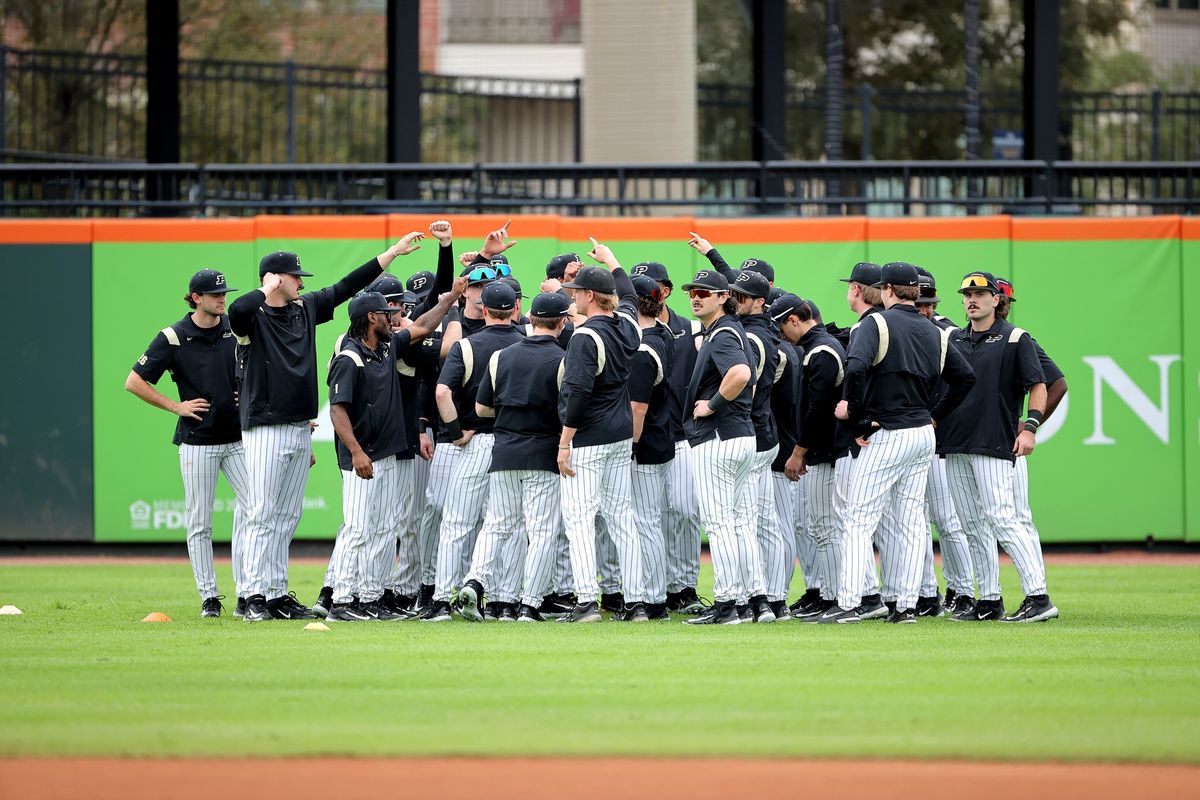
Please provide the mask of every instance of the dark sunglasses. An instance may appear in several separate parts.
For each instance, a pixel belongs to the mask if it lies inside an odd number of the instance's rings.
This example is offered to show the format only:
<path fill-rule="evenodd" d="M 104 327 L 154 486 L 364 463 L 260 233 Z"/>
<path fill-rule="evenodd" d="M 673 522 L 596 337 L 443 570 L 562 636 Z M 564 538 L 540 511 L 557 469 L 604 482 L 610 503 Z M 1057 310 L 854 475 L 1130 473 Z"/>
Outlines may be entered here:
<path fill-rule="evenodd" d="M 712 296 L 714 292 L 704 289 L 693 289 L 688 292 L 690 299 L 705 299 Z"/>

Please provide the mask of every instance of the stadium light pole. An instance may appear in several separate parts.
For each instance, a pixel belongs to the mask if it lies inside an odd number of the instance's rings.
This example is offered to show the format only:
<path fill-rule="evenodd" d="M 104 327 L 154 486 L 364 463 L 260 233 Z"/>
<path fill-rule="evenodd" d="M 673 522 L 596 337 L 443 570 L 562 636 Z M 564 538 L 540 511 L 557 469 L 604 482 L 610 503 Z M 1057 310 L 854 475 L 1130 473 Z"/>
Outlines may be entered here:
<path fill-rule="evenodd" d="M 421 159 L 421 133 L 420 18 L 420 4 L 412 0 L 387 0 L 386 17 L 387 61 L 386 73 L 387 87 L 387 147 L 386 158 L 389 163 L 419 163 Z M 390 198 L 416 198 L 418 186 L 415 180 L 404 180 L 394 177 L 389 182 Z"/>
<path fill-rule="evenodd" d="M 786 84 L 785 79 L 786 9 L 785 0 L 753 0 L 752 11 L 753 47 L 752 158 L 757 161 L 787 158 L 786 143 Z M 759 190 L 763 197 L 777 196 L 781 190 L 781 182 L 769 178 Z M 759 211 L 770 211 L 764 204 L 760 204 Z"/>
<path fill-rule="evenodd" d="M 1060 0 L 1023 0 L 1024 24 L 1023 117 L 1025 158 L 1048 162 L 1056 159 L 1059 118 L 1059 60 Z M 1031 196 L 1046 196 L 1045 211 L 1052 211 L 1054 189 L 1044 177 L 1031 180 Z"/>
<path fill-rule="evenodd" d="M 173 164 L 181 162 L 179 78 L 179 0 L 146 0 L 146 77 L 147 97 L 146 120 L 146 161 L 150 164 Z M 174 176 L 161 173 L 148 173 L 146 194 L 148 201 L 169 201 L 177 199 L 177 184 Z M 147 213 L 153 216 L 167 216 L 179 214 L 178 209 L 161 209 L 151 207 Z"/>

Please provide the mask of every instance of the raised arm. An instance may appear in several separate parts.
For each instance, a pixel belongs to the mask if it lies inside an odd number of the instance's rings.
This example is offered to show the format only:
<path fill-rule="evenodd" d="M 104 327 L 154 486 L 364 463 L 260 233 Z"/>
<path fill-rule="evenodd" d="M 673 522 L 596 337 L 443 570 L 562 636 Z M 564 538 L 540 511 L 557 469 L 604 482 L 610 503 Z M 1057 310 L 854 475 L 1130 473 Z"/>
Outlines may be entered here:
<path fill-rule="evenodd" d="M 411 341 L 418 341 L 436 330 L 439 324 L 446 315 L 451 307 L 459 298 L 465 290 L 468 278 L 464 277 L 458 279 L 454 282 L 450 291 L 440 296 L 436 305 L 415 320 L 408 330 Z"/>

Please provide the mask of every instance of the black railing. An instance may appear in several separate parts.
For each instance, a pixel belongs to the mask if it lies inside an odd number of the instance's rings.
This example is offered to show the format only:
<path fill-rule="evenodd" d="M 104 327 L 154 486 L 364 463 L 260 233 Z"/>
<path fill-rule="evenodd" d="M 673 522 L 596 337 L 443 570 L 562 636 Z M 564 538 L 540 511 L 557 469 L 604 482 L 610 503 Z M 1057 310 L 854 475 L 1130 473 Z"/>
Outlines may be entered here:
<path fill-rule="evenodd" d="M 1200 162 L 1103 163 L 1010 161 L 828 162 L 771 161 L 643 165 L 548 164 L 403 165 L 389 164 L 282 166 L 258 165 L 0 164 L 0 216 L 136 216 L 160 214 L 207 216 L 316 212 L 363 213 L 415 210 L 474 212 L 550 212 L 636 216 L 685 210 L 702 215 L 949 215 L 1003 213 L 1079 213 L 1099 215 L 1200 212 Z"/>

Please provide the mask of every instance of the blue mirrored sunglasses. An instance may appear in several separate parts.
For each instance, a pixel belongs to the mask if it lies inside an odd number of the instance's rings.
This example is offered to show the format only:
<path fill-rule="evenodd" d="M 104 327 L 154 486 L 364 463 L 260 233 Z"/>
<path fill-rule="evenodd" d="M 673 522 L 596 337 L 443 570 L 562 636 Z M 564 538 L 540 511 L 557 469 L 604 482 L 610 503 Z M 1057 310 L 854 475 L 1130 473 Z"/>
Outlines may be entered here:
<path fill-rule="evenodd" d="M 472 283 L 482 281 L 489 281 L 497 279 L 497 272 L 491 268 L 485 267 L 482 267 L 471 270 L 468 274 L 468 280 Z"/>

